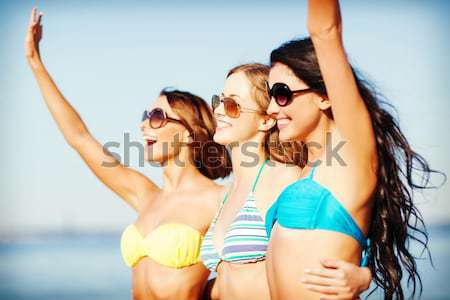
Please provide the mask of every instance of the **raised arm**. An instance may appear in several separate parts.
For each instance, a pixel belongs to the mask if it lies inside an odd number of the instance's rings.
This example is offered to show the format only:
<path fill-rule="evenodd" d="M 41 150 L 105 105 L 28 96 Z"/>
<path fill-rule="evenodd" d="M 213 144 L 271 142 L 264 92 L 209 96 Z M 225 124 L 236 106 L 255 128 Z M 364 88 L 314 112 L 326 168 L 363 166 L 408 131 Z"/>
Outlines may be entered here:
<path fill-rule="evenodd" d="M 372 279 L 367 269 L 362 269 L 355 267 L 360 264 L 361 248 L 358 242 L 352 236 L 333 230 L 322 230 L 313 226 L 305 228 L 304 223 L 297 227 L 294 221 L 289 220 L 282 224 L 279 219 L 273 227 L 267 258 L 267 273 L 272 299 L 352 299 L 366 288 Z M 355 172 L 357 176 L 369 182 L 362 187 L 358 185 L 358 189 L 348 189 L 344 194 L 350 196 L 356 190 L 353 202 L 348 206 L 361 208 L 368 202 L 368 197 L 363 196 L 371 193 L 372 189 L 367 170 L 372 167 L 376 159 L 376 147 L 371 117 L 358 88 L 357 83 L 343 47 L 341 18 L 338 0 L 309 0 L 307 25 L 314 47 L 331 106 L 333 118 L 337 129 L 346 142 L 344 150 L 349 168 L 348 174 Z M 348 269 L 349 264 L 340 263 L 326 271 L 318 271 L 325 276 L 316 276 L 315 270 L 321 270 L 323 265 L 321 261 L 325 258 L 347 262 L 355 266 Z M 285 202 L 284 206 L 287 211 L 302 201 L 290 194 L 291 198 L 299 201 Z M 334 212 L 328 211 L 330 217 L 339 218 Z M 306 215 L 310 212 L 298 212 L 298 219 L 303 217 L 301 213 Z M 361 281 L 356 279 L 362 274 L 368 275 Z M 301 285 L 300 277 L 306 281 Z M 303 195 L 299 187 L 299 197 Z M 280 203 L 278 215 L 282 209 Z M 329 228 L 322 225 L 322 229 Z"/>
<path fill-rule="evenodd" d="M 87 128 L 77 112 L 64 97 L 50 76 L 40 58 L 39 43 L 42 36 L 42 12 L 37 17 L 36 8 L 32 9 L 25 42 L 26 58 L 35 77 L 43 97 L 48 108 L 59 129 L 70 146 L 76 150 L 89 167 L 99 179 L 138 212 L 142 204 L 143 199 L 149 200 L 158 190 L 157 186 L 145 176 L 134 170 L 125 167 L 119 162 L 108 152 L 102 146 L 89 132 Z"/>
<path fill-rule="evenodd" d="M 367 108 L 360 94 L 350 65 L 345 52 L 342 39 L 342 22 L 338 0 L 310 0 L 308 6 L 308 16 L 307 25 L 315 50 L 328 95 L 330 101 L 334 119 L 339 130 L 347 141 L 352 152 L 360 162 L 369 162 L 376 150 L 374 133 L 369 113 Z"/>

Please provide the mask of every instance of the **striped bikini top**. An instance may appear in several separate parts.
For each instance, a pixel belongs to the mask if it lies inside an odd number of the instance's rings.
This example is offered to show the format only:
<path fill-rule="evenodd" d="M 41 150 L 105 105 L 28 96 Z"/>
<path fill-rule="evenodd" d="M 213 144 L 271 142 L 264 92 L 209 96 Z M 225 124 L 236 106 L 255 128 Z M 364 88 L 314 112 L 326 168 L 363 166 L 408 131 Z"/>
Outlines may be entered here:
<path fill-rule="evenodd" d="M 219 254 L 215 249 L 213 239 L 215 225 L 222 209 L 228 198 L 228 192 L 225 196 L 204 238 L 201 248 L 201 258 L 205 266 L 212 271 L 216 271 L 219 264 L 222 260 L 227 262 L 243 264 L 265 260 L 267 248 L 269 241 L 265 227 L 264 221 L 255 203 L 256 199 L 254 194 L 256 186 L 262 171 L 267 162 L 267 159 L 261 167 L 255 180 L 251 191 L 242 207 L 237 214 L 235 218 L 228 228 L 224 237 L 222 254 Z"/>

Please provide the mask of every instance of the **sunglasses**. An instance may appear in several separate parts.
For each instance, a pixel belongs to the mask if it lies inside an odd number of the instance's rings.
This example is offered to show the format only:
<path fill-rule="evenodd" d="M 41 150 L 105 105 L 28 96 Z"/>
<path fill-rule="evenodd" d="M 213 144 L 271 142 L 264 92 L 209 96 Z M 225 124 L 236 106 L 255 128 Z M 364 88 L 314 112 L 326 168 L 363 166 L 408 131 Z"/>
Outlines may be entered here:
<path fill-rule="evenodd" d="M 153 110 L 149 111 L 145 110 L 142 117 L 142 121 L 149 120 L 149 124 L 151 128 L 156 129 L 163 127 L 169 122 L 172 122 L 182 124 L 181 120 L 176 119 L 168 117 L 164 110 L 160 108 L 154 108 Z"/>
<path fill-rule="evenodd" d="M 231 118 L 237 118 L 239 117 L 241 112 L 248 113 L 260 113 L 261 111 L 248 108 L 245 108 L 241 107 L 239 103 L 238 103 L 233 99 L 229 97 L 227 97 L 221 98 L 221 97 L 217 95 L 213 95 L 212 98 L 211 103 L 213 111 L 214 112 L 220 105 L 222 102 L 224 105 L 224 110 L 226 115 Z"/>
<path fill-rule="evenodd" d="M 311 92 L 314 90 L 310 88 L 298 90 L 291 90 L 288 85 L 287 85 L 283 83 L 276 83 L 270 88 L 268 83 L 266 80 L 266 88 L 270 99 L 274 98 L 275 102 L 280 106 L 283 107 L 288 105 L 292 103 L 294 94 L 305 94 Z"/>

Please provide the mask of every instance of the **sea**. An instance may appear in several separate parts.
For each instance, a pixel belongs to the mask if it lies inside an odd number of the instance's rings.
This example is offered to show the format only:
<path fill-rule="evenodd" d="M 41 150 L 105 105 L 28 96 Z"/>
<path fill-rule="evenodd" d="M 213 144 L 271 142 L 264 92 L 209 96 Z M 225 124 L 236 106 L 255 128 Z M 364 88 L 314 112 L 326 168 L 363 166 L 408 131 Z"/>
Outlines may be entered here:
<path fill-rule="evenodd" d="M 87 234 L 71 232 L 55 233 L 25 234 L 18 237 L 4 237 L 0 239 L 0 300 L 118 300 L 131 299 L 131 271 L 124 263 L 120 254 L 120 232 L 114 233 L 105 233 Z M 429 228 L 429 247 L 432 255 L 433 265 L 426 255 L 417 262 L 423 283 L 423 291 L 420 297 L 416 295 L 415 299 L 437 300 L 450 299 L 450 226 L 441 226 Z M 368 292 L 363 294 L 363 299 L 384 299 L 380 290 L 368 296 Z M 404 284 L 407 293 L 412 289 Z"/>

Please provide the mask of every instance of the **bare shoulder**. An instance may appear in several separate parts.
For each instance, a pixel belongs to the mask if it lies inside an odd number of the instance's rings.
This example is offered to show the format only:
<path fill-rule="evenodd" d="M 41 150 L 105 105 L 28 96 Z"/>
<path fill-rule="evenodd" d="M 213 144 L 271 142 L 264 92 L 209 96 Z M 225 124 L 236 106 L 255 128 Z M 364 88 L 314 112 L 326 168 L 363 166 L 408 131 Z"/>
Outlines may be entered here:
<path fill-rule="evenodd" d="M 271 161 L 269 165 L 268 172 L 270 173 L 271 181 L 274 185 L 279 186 L 286 186 L 292 183 L 298 179 L 301 173 L 301 168 L 295 165 L 282 163 L 274 161 Z"/>
<path fill-rule="evenodd" d="M 267 164 L 267 170 L 263 173 L 258 187 L 256 193 L 257 198 L 260 199 L 260 209 L 268 208 L 278 197 L 281 193 L 286 187 L 294 182 L 299 178 L 301 170 L 298 166 L 290 165 L 273 161 Z"/>
<path fill-rule="evenodd" d="M 193 191 L 195 199 L 196 204 L 189 209 L 193 209 L 193 215 L 196 215 L 194 222 L 198 223 L 199 228 L 202 228 L 202 231 L 206 231 L 215 215 L 223 198 L 225 190 L 224 186 L 217 183 L 211 180 L 200 185 Z"/>
<path fill-rule="evenodd" d="M 130 169 L 129 176 L 129 181 L 134 182 L 134 186 L 136 190 L 135 204 L 135 210 L 139 213 L 150 203 L 159 196 L 162 190 L 151 180 L 143 174 L 135 170 Z"/>
<path fill-rule="evenodd" d="M 217 183 L 211 180 L 211 181 L 199 187 L 195 192 L 202 205 L 204 208 L 214 212 L 217 210 L 226 192 L 226 186 Z"/>

